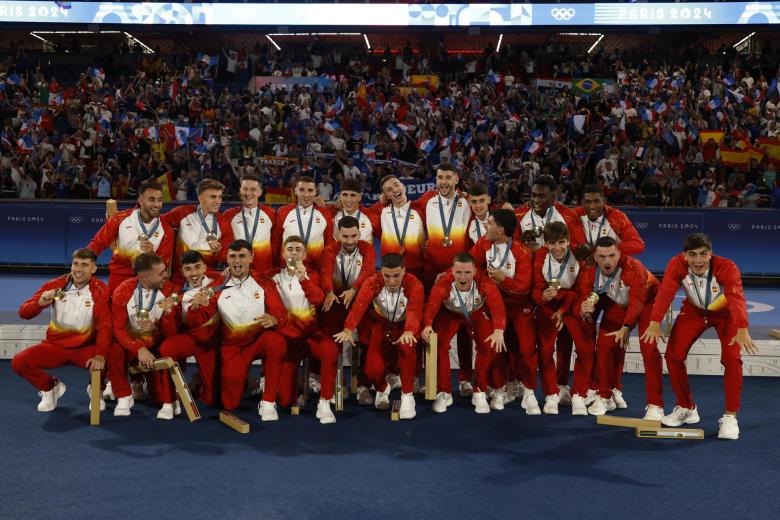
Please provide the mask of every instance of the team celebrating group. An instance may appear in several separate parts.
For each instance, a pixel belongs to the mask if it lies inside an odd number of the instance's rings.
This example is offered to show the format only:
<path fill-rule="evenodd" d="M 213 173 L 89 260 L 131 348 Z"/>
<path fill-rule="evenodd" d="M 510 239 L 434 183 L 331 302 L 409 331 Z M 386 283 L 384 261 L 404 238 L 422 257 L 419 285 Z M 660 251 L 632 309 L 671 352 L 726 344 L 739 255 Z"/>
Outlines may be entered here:
<path fill-rule="evenodd" d="M 684 362 L 694 342 L 711 326 L 721 340 L 726 404 L 718 437 L 736 440 L 742 381 L 741 351 L 757 352 L 750 337 L 740 271 L 731 260 L 714 255 L 709 237 L 697 232 L 684 239 L 683 252 L 670 260 L 661 282 L 635 257 L 646 246 L 625 213 L 607 205 L 598 185 L 586 187 L 581 207 L 571 209 L 554 201 L 557 187 L 551 176 L 536 177 L 527 206 L 492 209 L 486 186 L 474 183 L 464 194 L 456 167 L 444 163 L 437 168 L 435 189 L 410 202 L 403 183 L 392 174 L 381 180 L 382 198 L 370 208 L 361 206 L 362 190 L 359 182 L 344 181 L 337 205 L 327 205 L 317 198 L 314 178 L 300 177 L 294 188 L 297 201 L 277 210 L 263 204 L 260 178 L 248 175 L 241 178 L 241 205 L 221 213 L 223 185 L 209 178 L 198 185 L 198 205 L 180 206 L 162 215 L 162 186 L 148 181 L 140 187 L 137 207 L 113 214 L 86 247 L 73 252 L 70 273 L 45 283 L 18 311 L 27 320 L 51 306 L 51 320 L 44 341 L 15 355 L 11 367 L 40 390 L 39 412 L 53 411 L 67 387 L 43 370 L 70 364 L 105 371 L 103 396 L 117 399 L 114 415 L 129 415 L 135 399 L 147 395 L 161 406 L 156 418 L 171 419 L 181 411 L 168 372 L 148 372 L 145 381 L 128 379 L 128 364 L 151 368 L 156 358 L 197 359 L 197 398 L 206 404 L 236 410 L 245 394 L 261 393 L 258 412 L 263 421 L 278 420 L 278 409 L 296 404 L 300 361 L 310 359 L 312 388 L 319 393 L 316 416 L 323 424 L 336 422 L 331 406 L 336 385 L 338 357 L 347 343 L 360 350 L 357 402 L 387 410 L 391 390 L 401 386 L 400 419 L 416 416 L 415 392 L 421 391 L 422 344 L 437 335 L 437 382 L 432 411 L 442 413 L 453 403 L 449 350 L 453 340 L 457 343 L 459 394 L 469 397 L 477 414 L 500 410 L 518 398 L 527 415 L 557 414 L 560 406 L 570 406 L 572 415 L 600 415 L 627 406 L 620 385 L 630 332 L 637 327 L 645 375 L 646 417 L 672 427 L 700 422 Z M 668 339 L 665 358 L 677 405 L 665 415 L 662 384 L 661 323 L 681 286 L 686 296 Z M 98 254 L 112 247 L 108 285 L 95 278 Z M 256 359 L 263 360 L 261 385 L 248 375 Z M 536 392 L 538 378 L 545 401 L 541 407 Z M 569 388 L 572 349 L 577 354 Z M 378 273 L 374 237 L 380 240 Z"/>

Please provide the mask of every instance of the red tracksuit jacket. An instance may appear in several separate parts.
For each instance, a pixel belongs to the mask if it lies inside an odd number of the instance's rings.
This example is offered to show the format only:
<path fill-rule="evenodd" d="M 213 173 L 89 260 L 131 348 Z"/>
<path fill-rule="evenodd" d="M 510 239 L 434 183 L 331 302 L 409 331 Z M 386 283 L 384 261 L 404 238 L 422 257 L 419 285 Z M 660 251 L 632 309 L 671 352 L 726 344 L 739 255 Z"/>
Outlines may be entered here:
<path fill-rule="evenodd" d="M 326 295 L 332 291 L 337 295 L 341 295 L 346 288 L 342 286 L 341 275 L 340 270 L 337 266 L 337 259 L 338 255 L 341 250 L 341 243 L 335 242 L 326 247 L 321 264 L 320 277 L 321 286 Z M 352 285 L 352 288 L 359 290 L 364 281 L 376 272 L 376 252 L 373 244 L 360 240 L 358 243 L 358 253 L 360 257 L 359 273 L 356 280 Z"/>
<path fill-rule="evenodd" d="M 89 315 L 80 317 L 76 321 L 82 322 L 86 325 L 76 330 L 58 322 L 54 313 L 47 329 L 46 336 L 46 341 L 62 348 L 76 348 L 95 343 L 97 355 L 106 356 L 110 347 L 112 339 L 111 328 L 111 316 L 109 304 L 109 289 L 103 282 L 93 276 L 87 286 L 91 295 L 91 299 L 87 298 L 79 301 L 80 311 Z M 44 283 L 41 287 L 33 296 L 22 304 L 19 310 L 19 317 L 26 320 L 32 319 L 39 315 L 45 307 L 41 307 L 38 303 L 42 293 L 54 289 L 64 289 L 68 283 L 69 275 L 64 275 Z M 67 298 L 51 304 L 53 306 L 68 306 Z M 69 312 L 75 310 L 68 307 Z"/>
<path fill-rule="evenodd" d="M 277 327 L 280 332 L 287 337 L 296 339 L 314 334 L 318 331 L 316 312 L 316 307 L 321 306 L 324 300 L 325 294 L 320 286 L 319 274 L 311 267 L 307 267 L 307 278 L 299 282 L 295 276 L 290 276 L 286 268 L 277 268 L 266 274 L 269 279 L 273 280 L 276 285 L 276 289 L 288 314 L 288 321 L 285 327 Z"/>
<path fill-rule="evenodd" d="M 190 250 L 196 250 L 201 253 L 206 264 L 210 267 L 214 267 L 219 263 L 225 261 L 228 247 L 232 236 L 229 223 L 221 213 L 214 215 L 217 221 L 218 235 L 218 240 L 223 248 L 215 256 L 207 246 L 202 236 L 206 233 L 199 218 L 195 214 L 198 206 L 188 205 L 175 208 L 163 216 L 170 226 L 178 231 L 175 249 L 174 268 L 175 273 L 181 269 L 179 260 L 184 253 Z M 196 239 L 200 234 L 203 240 Z"/>
<path fill-rule="evenodd" d="M 257 207 L 261 214 L 258 218 L 258 227 L 252 245 L 253 255 L 252 270 L 258 272 L 265 272 L 276 266 L 279 252 L 274 249 L 273 234 L 276 223 L 276 213 L 273 207 L 260 203 Z M 242 206 L 238 206 L 223 212 L 223 218 L 228 224 L 225 230 L 226 240 L 228 244 L 237 238 L 247 238 L 243 228 Z M 254 227 L 254 218 L 246 224 L 250 235 Z"/>
<path fill-rule="evenodd" d="M 603 226 L 601 236 L 610 236 L 617 238 L 619 250 L 623 256 L 635 256 L 641 254 L 645 248 L 645 244 L 641 237 L 626 214 L 622 211 L 605 204 L 604 209 L 604 214 L 609 227 Z M 588 233 L 584 230 L 586 216 L 585 209 L 581 206 L 574 209 L 575 213 L 582 224 L 583 232 L 587 243 L 589 237 Z M 597 235 L 599 225 L 593 235 L 594 242 L 600 237 L 595 235 Z M 600 223 L 600 218 L 596 223 Z"/>
<path fill-rule="evenodd" d="M 321 257 L 326 246 L 333 242 L 333 225 L 330 212 L 324 208 L 312 207 L 314 221 L 307 246 L 307 258 L 306 263 L 319 268 Z M 281 259 L 282 244 L 285 237 L 285 230 L 284 226 L 289 216 L 295 219 L 295 209 L 298 204 L 288 204 L 278 210 L 272 235 L 272 242 L 274 251 L 278 251 L 277 259 Z M 307 217 L 302 217 L 302 224 L 304 235 L 307 230 L 309 221 Z M 298 226 L 293 226 L 294 231 L 286 236 L 301 235 Z"/>
<path fill-rule="evenodd" d="M 479 297 L 483 299 L 482 304 L 486 303 L 490 314 L 490 321 L 495 329 L 506 330 L 506 310 L 500 292 L 493 281 L 481 271 L 477 271 L 474 279 L 477 285 L 476 289 Z M 445 272 L 433 286 L 425 306 L 422 327 L 432 326 L 435 318 L 439 312 L 443 303 L 449 298 L 455 281 L 454 275 L 450 272 Z M 446 310 L 459 317 L 463 316 L 462 312 L 454 312 L 448 309 Z M 480 308 L 471 313 L 479 312 Z"/>
<path fill-rule="evenodd" d="M 405 310 L 404 332 L 409 332 L 416 336 L 419 336 L 424 303 L 424 290 L 421 282 L 415 277 L 407 273 L 403 278 L 402 286 L 407 303 Z M 374 304 L 374 300 L 384 288 L 384 280 L 381 273 L 376 273 L 365 281 L 355 299 L 344 323 L 344 329 L 353 330 L 358 326 L 369 307 Z M 375 317 L 389 324 L 387 320 L 377 312 L 375 307 L 373 313 Z"/>
<path fill-rule="evenodd" d="M 586 241 L 582 225 L 575 211 L 555 201 L 553 206 L 562 217 L 569 230 L 570 236 L 571 248 L 575 250 L 581 244 L 586 243 Z M 518 223 L 514 236 L 515 240 L 519 241 L 523 231 L 520 224 L 523 218 L 532 208 L 527 204 L 520 207 L 516 208 L 515 213 Z M 544 222 L 542 217 L 538 217 L 537 220 L 543 227 Z"/>
<path fill-rule="evenodd" d="M 110 261 L 109 266 L 110 272 L 127 276 L 134 276 L 133 261 L 141 253 L 138 244 L 138 236 L 142 231 L 138 225 L 136 213 L 138 208 L 121 211 L 112 216 L 99 230 L 89 243 L 87 247 L 99 255 L 116 241 L 116 248 Z M 166 219 L 161 214 L 160 225 L 151 238 L 155 254 L 163 259 L 166 265 L 170 265 L 174 244 L 174 231 Z M 149 231 L 151 226 L 145 225 Z"/>
<path fill-rule="evenodd" d="M 131 330 L 130 321 L 127 307 L 131 300 L 137 297 L 137 292 L 138 279 L 134 277 L 123 282 L 116 290 L 113 295 L 111 306 L 114 339 L 128 352 L 136 353 L 142 348 L 149 348 L 157 344 L 161 338 L 171 336 L 177 333 L 178 325 L 175 311 L 168 314 L 161 311 L 158 305 L 160 301 L 173 293 L 174 287 L 170 282 L 166 282 L 156 298 L 156 302 L 151 312 L 156 312 L 161 315 L 156 320 L 159 324 L 152 334 L 143 334 L 139 331 Z"/>
<path fill-rule="evenodd" d="M 727 308 L 731 318 L 738 328 L 748 328 L 748 320 L 745 300 L 740 270 L 736 264 L 727 258 L 713 255 L 711 259 L 710 267 L 713 271 L 713 277 L 722 288 L 721 294 L 725 295 L 725 306 L 720 306 L 715 300 L 709 307 L 713 310 Z M 667 265 L 661 285 L 652 310 L 651 320 L 661 322 L 666 312 L 683 280 L 689 273 L 689 268 L 685 256 L 681 253 L 671 259 Z"/>
<path fill-rule="evenodd" d="M 514 270 L 514 275 L 506 277 L 501 283 L 497 284 L 503 295 L 506 307 L 515 309 L 531 305 L 532 269 L 532 254 L 530 248 L 518 240 L 513 240 L 510 250 L 515 262 L 514 266 L 506 266 L 508 270 Z M 476 266 L 481 269 L 486 269 L 487 261 L 487 256 L 490 252 L 493 245 L 486 237 L 482 237 L 469 253 L 474 257 Z"/>
<path fill-rule="evenodd" d="M 578 297 L 576 281 L 574 286 L 568 289 L 560 288 L 557 293 L 556 297 L 549 301 L 543 302 L 543 292 L 548 287 L 548 283 L 544 276 L 545 260 L 549 252 L 547 247 L 543 247 L 534 252 L 533 265 L 533 280 L 532 299 L 535 304 L 539 306 L 543 306 L 553 311 L 561 310 L 565 314 L 571 314 L 573 306 Z M 580 272 L 578 275 L 578 279 L 585 266 L 584 262 L 578 262 Z"/>

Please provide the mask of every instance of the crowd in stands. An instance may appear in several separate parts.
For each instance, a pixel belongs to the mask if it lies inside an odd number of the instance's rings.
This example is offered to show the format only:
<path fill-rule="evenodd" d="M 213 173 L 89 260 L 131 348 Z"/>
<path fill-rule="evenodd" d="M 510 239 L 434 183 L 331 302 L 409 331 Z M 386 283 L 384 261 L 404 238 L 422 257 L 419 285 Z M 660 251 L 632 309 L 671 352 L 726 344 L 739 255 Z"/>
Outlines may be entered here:
<path fill-rule="evenodd" d="M 287 189 L 300 174 L 315 176 L 321 197 L 332 200 L 345 178 L 361 179 L 366 193 L 377 193 L 376 180 L 391 172 L 404 179 L 432 179 L 438 162 L 452 162 L 462 170 L 464 186 L 476 180 L 488 183 L 495 203 L 523 204 L 537 175 L 551 175 L 558 183 L 560 201 L 577 204 L 584 184 L 602 184 L 611 204 L 658 206 L 771 207 L 780 163 L 778 62 L 770 42 L 764 42 L 761 54 L 738 54 L 729 47 L 710 54 L 694 41 L 665 51 L 647 47 L 629 54 L 618 49 L 600 49 L 576 59 L 563 47 L 486 49 L 481 55 L 462 55 L 445 52 L 423 53 L 409 46 L 368 55 L 360 47 L 328 46 L 315 39 L 308 47 L 278 51 L 270 45 L 187 56 L 138 55 L 129 74 L 104 61 L 86 69 L 75 82 L 64 82 L 27 62 L 22 52 L 7 58 L 0 71 L 1 160 L 0 193 L 7 198 L 134 199 L 139 182 L 161 177 L 169 182 L 172 200 L 194 200 L 196 184 L 205 177 L 219 179 L 226 187 L 226 199 L 236 198 L 240 178 L 245 173 L 259 174 L 268 188 Z M 260 83 L 255 91 L 248 89 L 252 76 L 301 77 L 309 82 L 283 86 Z"/>

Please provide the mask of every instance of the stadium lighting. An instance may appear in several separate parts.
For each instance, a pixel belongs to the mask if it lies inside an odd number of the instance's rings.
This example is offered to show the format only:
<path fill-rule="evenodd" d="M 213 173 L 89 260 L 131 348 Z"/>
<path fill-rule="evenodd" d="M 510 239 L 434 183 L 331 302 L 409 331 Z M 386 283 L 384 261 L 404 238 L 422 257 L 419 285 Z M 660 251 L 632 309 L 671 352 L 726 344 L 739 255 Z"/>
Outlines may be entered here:
<path fill-rule="evenodd" d="M 371 51 L 371 47 L 367 34 L 364 33 L 363 36 L 365 43 L 367 47 L 368 51 Z"/>
<path fill-rule="evenodd" d="M 281 51 L 281 49 L 280 47 L 274 40 L 271 36 L 272 35 L 267 34 L 266 37 L 272 44 L 277 50 L 277 51 Z"/>
<path fill-rule="evenodd" d="M 342 32 L 300 32 L 296 33 L 269 33 L 269 36 L 277 37 L 298 36 L 360 36 L 364 33 Z"/>
<path fill-rule="evenodd" d="M 752 37 L 756 34 L 755 32 L 751 32 L 751 33 L 743 38 L 739 41 L 737 43 L 733 44 L 733 48 L 736 48 L 743 43 Z"/>
<path fill-rule="evenodd" d="M 599 38 L 596 41 L 588 50 L 587 53 L 590 54 L 596 47 L 601 41 L 604 37 L 604 34 L 600 34 Z"/>
<path fill-rule="evenodd" d="M 30 32 L 29 34 L 34 37 L 49 45 L 53 45 L 53 43 L 48 40 L 45 39 L 38 35 L 34 32 Z"/>
<path fill-rule="evenodd" d="M 559 36 L 601 36 L 601 33 L 593 33 L 571 32 L 561 32 L 563 33 L 558 33 Z"/>
<path fill-rule="evenodd" d="M 502 32 L 499 36 L 498 42 L 496 48 L 496 52 L 499 52 L 502 42 L 503 38 L 503 34 Z"/>
<path fill-rule="evenodd" d="M 127 37 L 135 42 L 144 48 L 148 53 L 153 54 L 154 54 L 154 50 L 129 33 L 128 32 L 124 32 L 124 33 Z"/>

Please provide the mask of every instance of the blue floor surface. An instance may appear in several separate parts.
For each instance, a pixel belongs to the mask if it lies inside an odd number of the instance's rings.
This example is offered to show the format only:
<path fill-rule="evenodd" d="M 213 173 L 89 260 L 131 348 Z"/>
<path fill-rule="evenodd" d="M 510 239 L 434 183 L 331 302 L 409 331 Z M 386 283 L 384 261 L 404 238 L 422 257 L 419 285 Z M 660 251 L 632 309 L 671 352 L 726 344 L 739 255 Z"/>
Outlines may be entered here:
<path fill-rule="evenodd" d="M 238 414 L 251 423 L 252 433 L 241 435 L 218 423 L 215 410 L 201 406 L 203 419 L 191 425 L 183 416 L 169 422 L 154 420 L 156 409 L 143 403 L 136 404 L 131 417 L 113 418 L 110 404 L 100 427 L 88 426 L 86 372 L 71 367 L 54 371 L 69 387 L 56 412 L 38 414 L 36 391 L 11 371 L 9 362 L 0 362 L 0 490 L 0 518 L 255 518 L 259 519 L 402 518 L 454 519 L 563 518 L 771 518 L 776 514 L 780 424 L 777 396 L 780 382 L 773 378 L 745 379 L 744 411 L 740 416 L 741 440 L 720 441 L 715 438 L 723 404 L 721 377 L 692 377 L 692 384 L 706 434 L 705 441 L 635 439 L 633 430 L 595 425 L 595 417 L 572 417 L 567 407 L 560 416 L 526 416 L 517 401 L 501 412 L 478 416 L 462 397 L 444 414 L 436 414 L 419 398 L 417 419 L 392 423 L 388 413 L 359 407 L 350 399 L 335 425 L 321 426 L 314 417 L 313 400 L 304 414 L 295 418 L 282 411 L 278 423 L 261 423 L 249 400 Z M 643 408 L 643 376 L 626 374 L 624 393 L 631 407 L 619 415 L 640 416 Z M 667 380 L 666 395 L 670 408 L 673 398 Z"/>

